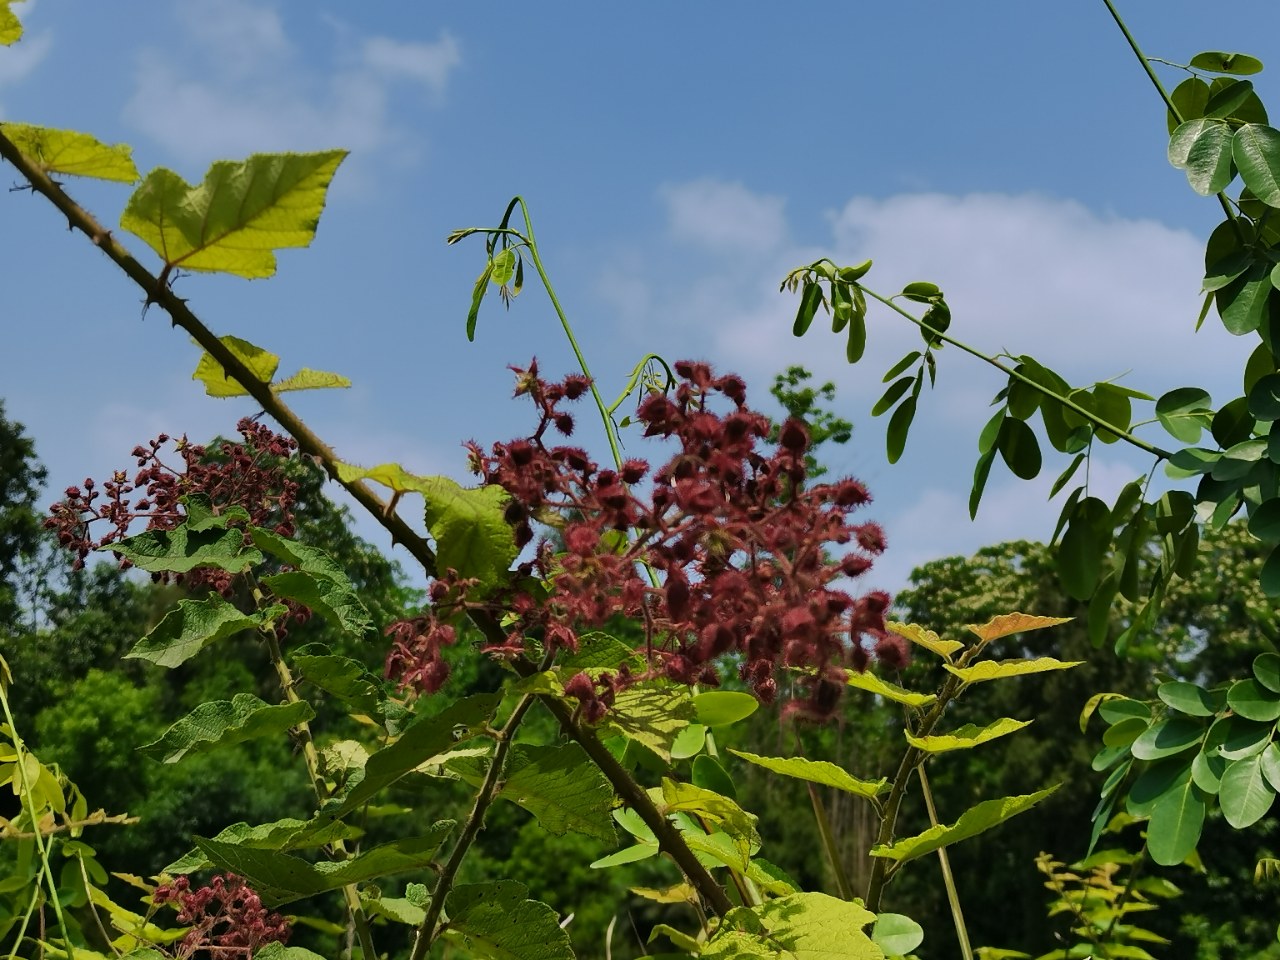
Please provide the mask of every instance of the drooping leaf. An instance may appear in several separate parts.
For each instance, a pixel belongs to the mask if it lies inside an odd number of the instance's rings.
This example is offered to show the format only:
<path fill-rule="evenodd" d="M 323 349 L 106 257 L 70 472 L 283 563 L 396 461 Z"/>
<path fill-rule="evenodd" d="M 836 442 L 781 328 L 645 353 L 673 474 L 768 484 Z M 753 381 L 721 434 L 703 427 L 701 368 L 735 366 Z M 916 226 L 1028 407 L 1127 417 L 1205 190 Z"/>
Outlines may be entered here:
<path fill-rule="evenodd" d="M 480 734 L 500 702 L 500 694 L 478 694 L 458 700 L 434 716 L 421 718 L 409 725 L 397 740 L 373 754 L 365 766 L 362 777 L 348 780 L 346 789 L 323 807 L 321 813 L 324 818 L 339 817 L 374 797 L 378 792 L 412 771 L 428 760 L 458 745 L 461 741 Z"/>
<path fill-rule="evenodd" d="M 159 167 L 151 172 L 131 197 L 121 218 L 121 226 L 145 240 L 168 266 L 187 270 L 225 272 L 247 278 L 270 277 L 276 270 L 275 250 L 310 245 L 324 204 L 328 186 L 346 151 L 335 150 L 308 154 L 255 154 L 243 162 L 217 161 L 210 168 L 201 186 L 191 186 L 175 173 Z"/>
<path fill-rule="evenodd" d="M 386 698 L 377 679 L 357 660 L 331 654 L 321 645 L 308 645 L 295 652 L 290 659 L 299 679 L 311 683 L 364 714 L 375 718 L 381 715 Z"/>
<path fill-rule="evenodd" d="M 904 376 L 895 381 L 885 392 L 872 408 L 872 416 L 879 416 L 895 406 L 915 381 L 915 376 Z"/>
<path fill-rule="evenodd" d="M 279 367 L 279 356 L 238 337 L 227 335 L 218 339 L 262 384 L 269 384 Z M 221 398 L 248 395 L 248 391 L 236 380 L 230 377 L 222 365 L 208 351 L 204 351 L 191 378 L 204 384 L 207 395 Z"/>
<path fill-rule="evenodd" d="M 216 841 L 259 849 L 285 851 L 297 849 L 312 849 L 341 840 L 358 839 L 364 831 L 336 820 L 326 824 L 292 818 L 286 818 L 274 822 L 253 826 L 241 821 L 226 827 L 212 839 Z M 164 873 L 187 874 L 208 868 L 212 862 L 197 848 L 163 868 Z"/>
<path fill-rule="evenodd" d="M 847 672 L 847 685 L 884 697 L 894 702 L 918 709 L 933 703 L 936 699 L 935 695 L 910 691 L 877 676 L 869 671 L 861 673 L 851 670 Z"/>
<path fill-rule="evenodd" d="M 1202 830 L 1206 807 L 1202 792 L 1195 785 L 1187 768 L 1185 777 L 1178 780 L 1152 807 L 1147 829 L 1148 850 L 1155 862 L 1163 866 L 1174 866 L 1180 864 L 1194 851 Z"/>
<path fill-rule="evenodd" d="M 719 930 L 700 950 L 700 957 L 713 958 L 783 957 L 796 960 L 883 960 L 884 952 L 868 935 L 866 928 L 876 920 L 875 916 L 863 906 L 821 893 L 797 893 L 770 900 L 759 906 L 736 908 L 725 917 Z"/>
<path fill-rule="evenodd" d="M 204 600 L 180 600 L 176 609 L 172 610 L 143 638 L 124 657 L 142 659 L 163 667 L 172 668 L 182 664 L 208 646 L 248 629 L 255 629 L 263 623 L 266 614 L 278 615 L 286 611 L 282 606 L 245 615 L 233 605 L 218 595 L 212 595 Z"/>
<path fill-rule="evenodd" d="M 1184 170 L 1191 186 L 1197 193 L 1206 196 L 1222 191 L 1232 180 L 1233 144 L 1232 127 L 1223 119 L 1201 118 L 1186 121 L 1175 130 L 1170 140 L 1168 151 L 1169 160 L 1174 166 Z"/>
<path fill-rule="evenodd" d="M 1272 207 L 1280 207 L 1280 132 L 1266 124 L 1246 123 L 1235 131 L 1232 149 L 1234 161 L 1245 184 L 1257 199 Z"/>
<path fill-rule="evenodd" d="M 1264 816 L 1271 807 L 1275 799 L 1275 791 L 1264 776 L 1263 765 L 1264 753 L 1230 763 L 1221 777 L 1219 800 L 1224 816 L 1230 825 L 1236 829 L 1243 829 L 1252 825 Z"/>
<path fill-rule="evenodd" d="M 739 691 L 710 690 L 697 694 L 692 699 L 698 722 L 709 727 L 723 726 L 735 723 L 752 715 L 759 708 L 759 700 L 750 694 Z"/>
<path fill-rule="evenodd" d="M 558 836 L 573 830 L 611 843 L 616 839 L 610 817 L 614 796 L 609 783 L 577 743 L 569 743 L 558 746 L 521 746 L 512 751 L 499 796 L 523 807 L 535 816 L 543 828 Z"/>
<path fill-rule="evenodd" d="M 663 814 L 687 813 L 718 826 L 732 841 L 745 858 L 759 850 L 760 839 L 756 826 L 757 817 L 745 811 L 732 799 L 696 785 L 663 778 L 661 787 L 648 790 L 649 795 Z"/>
<path fill-rule="evenodd" d="M 139 176 L 131 155 L 131 148 L 124 144 L 108 145 L 85 133 L 26 124 L 6 122 L 0 125 L 0 129 L 25 157 L 45 173 L 80 176 L 111 181 L 130 183 L 136 182 Z M 3 37 L 6 19 L 13 17 L 6 4 L 0 11 L 0 44 L 4 43 Z"/>
<path fill-rule="evenodd" d="M 131 561 L 133 565 L 144 571 L 186 573 L 198 568 L 207 567 L 238 574 L 263 561 L 263 556 L 257 549 L 244 547 L 244 534 L 240 530 L 219 528 L 192 530 L 187 523 L 170 530 L 153 530 L 107 545 L 101 549 L 117 553 Z"/>
<path fill-rule="evenodd" d="M 916 398 L 912 396 L 904 400 L 894 411 L 889 422 L 887 432 L 887 459 L 891 464 L 897 462 L 904 451 L 908 433 L 916 411 Z"/>
<path fill-rule="evenodd" d="M 1069 669 L 1080 665 L 1085 661 L 1076 661 L 1064 662 L 1051 657 L 1042 657 L 1031 659 L 1011 659 L 1002 661 L 982 660 L 968 667 L 960 668 L 944 663 L 944 668 L 967 683 L 974 683 L 1057 670 Z"/>
<path fill-rule="evenodd" d="M 975 467 L 974 478 L 968 503 L 970 518 L 975 519 L 981 499 L 996 453 L 995 449 L 993 448 L 981 455 Z"/>
<path fill-rule="evenodd" d="M 551 907 L 539 901 L 527 899 L 528 887 L 516 881 L 500 880 L 491 883 L 456 884 L 445 899 L 449 921 L 447 937 L 461 940 L 469 955 L 482 960 L 574 960 L 575 955 L 567 933 L 560 924 L 557 914 Z"/>
<path fill-rule="evenodd" d="M 1211 72 L 1235 75 L 1252 75 L 1262 71 L 1263 65 L 1261 61 L 1249 55 L 1238 53 L 1226 53 L 1218 51 L 1207 51 L 1195 55 L 1188 64 L 1193 68 Z"/>
<path fill-rule="evenodd" d="M 1074 599 L 1085 600 L 1092 596 L 1100 577 L 1102 558 L 1105 547 L 1093 526 L 1088 523 L 1077 522 L 1073 519 L 1068 526 L 1059 546 L 1056 559 L 1059 578 L 1066 593 Z"/>
<path fill-rule="evenodd" d="M 1267 312 L 1272 286 L 1270 264 L 1254 263 L 1241 274 L 1214 294 L 1216 304 L 1225 329 L 1234 336 L 1242 336 L 1258 330 Z"/>
<path fill-rule="evenodd" d="M 517 258 L 516 249 L 508 247 L 494 255 L 490 262 L 491 266 L 490 282 L 499 286 L 505 286 L 513 279 Z"/>
<path fill-rule="evenodd" d="M 602 725 L 646 747 L 670 762 L 672 745 L 678 733 L 695 719 L 696 714 L 687 687 L 674 687 L 635 686 L 618 694 Z"/>
<path fill-rule="evenodd" d="M 907 624 L 894 621 L 886 621 L 886 627 L 889 631 L 897 634 L 941 657 L 946 660 L 950 660 L 953 654 L 964 648 L 965 644 L 960 641 L 942 639 L 934 632 L 916 624 Z"/>
<path fill-rule="evenodd" d="M 427 834 L 383 844 L 344 861 L 311 863 L 298 857 L 278 851 L 257 849 L 237 844 L 200 838 L 195 839 L 197 847 L 216 866 L 245 878 L 268 906 L 275 907 L 344 886 L 411 870 L 418 870 L 430 865 L 442 842 L 455 825 L 454 821 L 444 820 L 434 823 Z"/>
<path fill-rule="evenodd" d="M 1001 718 L 981 727 L 971 723 L 962 726 L 946 734 L 915 737 L 908 731 L 903 731 L 907 741 L 913 746 L 927 753 L 934 754 L 974 747 L 1025 728 L 1032 721 L 1020 721 L 1009 718 Z"/>
<path fill-rule="evenodd" d="M 751 763 L 781 775 L 832 787 L 865 798 L 872 798 L 887 789 L 889 783 L 885 777 L 875 782 L 854 777 L 838 765 L 825 761 L 815 761 L 800 757 L 782 758 L 761 756 L 730 748 L 729 752 Z"/>
<path fill-rule="evenodd" d="M 1041 453 L 1034 433 L 1024 421 L 1011 417 L 1006 417 L 1002 423 L 996 442 L 996 446 L 1009 469 L 1020 479 L 1028 480 L 1036 477 L 1041 469 L 1042 461 Z"/>
<path fill-rule="evenodd" d="M 1031 794 L 983 801 L 970 808 L 953 825 L 939 824 L 915 836 L 901 839 L 887 845 L 878 844 L 869 851 L 872 856 L 885 857 L 901 862 L 908 861 L 977 835 L 1029 809 L 1056 791 L 1059 784 Z"/>
<path fill-rule="evenodd" d="M 158 740 L 139 748 L 144 753 L 165 763 L 175 763 L 187 755 L 205 752 L 258 737 L 281 734 L 300 723 L 315 718 L 314 710 L 305 702 L 271 705 L 250 694 L 241 693 L 228 700 L 205 702 L 170 726 Z"/>
<path fill-rule="evenodd" d="M 475 282 L 470 306 L 466 321 L 466 333 L 468 341 L 474 341 L 479 310 L 487 290 L 493 270 L 493 262 L 489 261 Z"/>
<path fill-rule="evenodd" d="M 807 281 L 803 288 L 797 313 L 793 326 L 793 335 L 797 337 L 803 336 L 810 326 L 823 299 L 821 287 L 817 282 Z"/>
<path fill-rule="evenodd" d="M 346 571 L 323 550 L 303 544 L 270 531 L 255 527 L 249 530 L 255 545 L 267 553 L 297 569 L 268 577 L 263 580 L 277 596 L 295 600 L 309 607 L 346 632 L 357 637 L 362 637 L 372 630 L 373 622 L 368 610 L 360 599 Z"/>

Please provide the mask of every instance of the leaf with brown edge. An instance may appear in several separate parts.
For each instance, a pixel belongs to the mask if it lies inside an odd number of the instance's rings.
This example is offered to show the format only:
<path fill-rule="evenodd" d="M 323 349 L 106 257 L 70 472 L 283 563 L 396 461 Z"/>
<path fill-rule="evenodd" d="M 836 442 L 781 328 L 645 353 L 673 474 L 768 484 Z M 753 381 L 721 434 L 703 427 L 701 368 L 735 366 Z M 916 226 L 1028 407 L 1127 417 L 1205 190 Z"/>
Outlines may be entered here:
<path fill-rule="evenodd" d="M 1015 612 L 994 617 L 983 625 L 966 625 L 968 629 L 977 636 L 983 644 L 1018 633 L 1055 626 L 1070 622 L 1073 618 L 1044 617 Z"/>

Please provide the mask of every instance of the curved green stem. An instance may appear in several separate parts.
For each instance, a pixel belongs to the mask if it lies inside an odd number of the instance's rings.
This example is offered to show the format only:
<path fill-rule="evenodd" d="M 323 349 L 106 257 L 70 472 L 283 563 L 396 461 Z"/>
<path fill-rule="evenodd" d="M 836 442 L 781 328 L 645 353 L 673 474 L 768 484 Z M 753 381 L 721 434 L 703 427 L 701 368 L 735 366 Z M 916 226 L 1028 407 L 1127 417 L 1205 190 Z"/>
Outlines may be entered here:
<path fill-rule="evenodd" d="M 883 296 L 862 285 L 861 289 L 866 295 L 880 302 L 931 335 L 995 367 L 1011 378 L 1019 381 L 1034 389 L 1042 395 L 1061 404 L 1097 427 L 1104 429 L 1134 446 L 1163 460 L 1170 459 L 1172 453 L 1145 441 L 1128 431 L 1111 424 L 1067 397 L 1063 397 L 1031 378 L 1008 366 L 995 357 L 987 354 L 934 328 L 894 302 L 892 298 Z"/>

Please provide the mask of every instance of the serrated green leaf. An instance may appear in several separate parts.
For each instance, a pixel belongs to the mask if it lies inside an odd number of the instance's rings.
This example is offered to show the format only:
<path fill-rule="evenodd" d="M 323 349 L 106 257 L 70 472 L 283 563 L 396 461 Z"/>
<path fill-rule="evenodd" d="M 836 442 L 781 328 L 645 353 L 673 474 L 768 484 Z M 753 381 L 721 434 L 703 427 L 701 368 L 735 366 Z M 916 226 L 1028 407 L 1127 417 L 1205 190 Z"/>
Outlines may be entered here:
<path fill-rule="evenodd" d="M 201 186 L 191 186 L 173 171 L 155 168 L 132 195 L 121 218 L 121 226 L 143 239 L 162 259 L 167 267 L 187 270 L 224 272 L 249 279 L 273 276 L 276 270 L 275 249 L 309 246 L 324 206 L 327 188 L 346 151 L 336 150 L 305 154 L 256 154 L 242 162 L 218 161 L 211 166 Z"/>
<path fill-rule="evenodd" d="M 1272 207 L 1280 207 L 1280 132 L 1265 124 L 1247 123 L 1236 129 L 1232 145 L 1233 159 L 1245 184 L 1257 199 Z"/>
<path fill-rule="evenodd" d="M 1226 53 L 1218 51 L 1207 51 L 1195 55 L 1188 64 L 1193 68 L 1211 72 L 1238 75 L 1251 75 L 1262 71 L 1263 65 L 1261 61 L 1251 56 L 1239 53 Z"/>
<path fill-rule="evenodd" d="M 169 727 L 159 739 L 140 748 L 140 752 L 166 763 L 175 763 L 188 755 L 205 752 L 259 737 L 280 734 L 300 723 L 315 718 L 314 710 L 305 702 L 271 705 L 250 694 L 239 693 L 231 701 L 222 700 L 203 703 Z"/>
<path fill-rule="evenodd" d="M 860 797 L 873 798 L 888 788 L 888 782 L 886 778 L 875 781 L 864 780 L 854 777 L 838 765 L 824 761 L 814 761 L 799 757 L 784 758 L 766 757 L 730 748 L 729 752 L 748 762 L 784 776 L 829 786 Z"/>
<path fill-rule="evenodd" d="M 85 133 L 26 124 L 5 122 L 0 125 L 0 129 L 25 157 L 45 173 L 79 176 L 118 182 L 132 183 L 138 180 L 139 174 L 131 155 L 131 148 L 124 144 L 108 145 Z M 5 24 L 12 16 L 6 3 L 0 10 L 0 44 L 4 43 Z"/>
<path fill-rule="evenodd" d="M 345 388 L 350 388 L 352 384 L 349 378 L 333 372 L 319 371 L 304 367 L 296 373 L 289 377 L 271 384 L 271 389 L 273 393 L 303 390 Z"/>
<path fill-rule="evenodd" d="M 736 908 L 724 918 L 719 929 L 706 944 L 701 945 L 699 956 L 707 958 L 784 957 L 796 960 L 883 960 L 884 952 L 868 935 L 866 928 L 875 921 L 875 915 L 860 904 L 846 901 L 821 893 L 797 893 L 770 900 L 760 906 Z"/>
<path fill-rule="evenodd" d="M 745 860 L 759 848 L 760 839 L 756 826 L 757 817 L 746 812 L 732 799 L 696 785 L 663 778 L 661 787 L 648 790 L 649 795 L 664 814 L 687 813 L 716 825 L 732 839 Z"/>
<path fill-rule="evenodd" d="M 846 677 L 848 685 L 883 697 L 894 702 L 915 708 L 921 708 L 934 702 L 937 697 L 933 694 L 918 693 L 908 690 L 879 677 L 869 671 L 860 673 L 856 671 L 849 670 Z"/>
<path fill-rule="evenodd" d="M 466 489 L 447 477 L 425 477 L 422 492 L 426 501 L 426 523 L 437 546 L 437 559 L 442 570 L 455 569 L 461 576 L 476 578 L 486 585 L 497 583 L 505 576 L 518 552 L 512 527 L 504 518 L 509 496 L 502 488 L 495 485 Z"/>
<path fill-rule="evenodd" d="M 512 752 L 499 796 L 517 804 L 534 815 L 543 828 L 558 836 L 572 831 L 595 837 L 610 843 L 616 840 L 610 817 L 614 795 L 609 783 L 577 743 L 570 743 L 558 746 L 518 746 Z"/>
<path fill-rule="evenodd" d="M 420 718 L 408 726 L 396 741 L 380 749 L 369 758 L 361 777 L 348 780 L 345 791 L 322 806 L 321 815 L 327 819 L 339 817 L 371 799 L 380 791 L 416 769 L 423 763 L 468 739 L 482 733 L 501 700 L 501 694 L 473 695 L 456 701 L 434 716 Z"/>
<path fill-rule="evenodd" d="M 278 596 L 302 603 L 353 636 L 363 637 L 373 629 L 372 617 L 360 598 L 344 569 L 322 550 L 309 546 L 260 528 L 251 528 L 250 533 L 255 546 L 297 569 L 263 578 L 263 582 Z"/>
<path fill-rule="evenodd" d="M 602 722 L 602 726 L 641 744 L 669 762 L 671 758 L 671 748 L 677 734 L 695 720 L 696 715 L 688 689 L 683 687 L 636 686 L 619 693 Z"/>
<path fill-rule="evenodd" d="M 386 698 L 379 682 L 358 660 L 330 654 L 323 645 L 307 645 L 296 652 L 289 658 L 299 679 L 312 684 L 368 716 L 376 718 L 381 716 Z"/>
<path fill-rule="evenodd" d="M 523 884 L 509 879 L 489 883 L 457 884 L 449 893 L 445 903 L 449 921 L 447 936 L 460 938 L 471 956 L 485 960 L 572 960 L 575 956 L 567 933 L 561 926 L 556 912 L 544 903 L 526 898 L 528 890 Z"/>
<path fill-rule="evenodd" d="M 759 706 L 759 700 L 750 694 L 739 691 L 711 690 L 694 695 L 692 701 L 699 723 L 711 727 L 724 726 L 738 722 L 754 714 Z"/>
<path fill-rule="evenodd" d="M 252 826 L 244 822 L 235 823 L 223 829 L 212 840 L 256 849 L 285 851 L 299 849 L 312 849 L 342 840 L 358 839 L 364 831 L 338 820 L 326 824 L 292 818 L 287 818 L 265 824 Z M 210 867 L 211 862 L 197 847 L 164 868 L 162 872 L 174 874 L 187 874 Z"/>
<path fill-rule="evenodd" d="M 981 728 L 970 722 L 946 734 L 915 737 L 908 731 L 903 731 L 907 741 L 914 747 L 927 753 L 934 754 L 960 749 L 968 749 L 1020 730 L 1030 725 L 1031 721 L 1020 721 L 1009 718 L 1001 718 Z"/>
<path fill-rule="evenodd" d="M 311 863 L 298 857 L 277 851 L 256 849 L 236 844 L 200 838 L 195 839 L 198 848 L 216 866 L 245 878 L 268 906 L 275 907 L 348 885 L 422 868 L 431 864 L 440 845 L 455 825 L 454 821 L 444 820 L 433 824 L 428 834 L 381 845 L 344 861 Z"/>
<path fill-rule="evenodd" d="M 950 660 L 952 655 L 965 647 L 965 643 L 955 640 L 945 640 L 941 638 L 934 632 L 916 624 L 909 624 L 893 621 L 886 621 L 886 629 L 901 636 L 946 660 Z"/>
<path fill-rule="evenodd" d="M 139 569 L 149 572 L 170 572 L 185 573 L 203 566 L 238 574 L 263 561 L 263 556 L 257 549 L 244 547 L 244 533 L 238 530 L 216 528 L 194 531 L 184 524 L 170 530 L 153 530 L 100 547 L 123 556 Z"/>
<path fill-rule="evenodd" d="M 983 801 L 970 808 L 953 825 L 939 824 L 916 836 L 901 839 L 887 845 L 878 844 L 871 849 L 870 855 L 905 862 L 977 835 L 1029 809 L 1056 791 L 1059 784 L 1031 794 Z"/>
<path fill-rule="evenodd" d="M 305 948 L 296 946 L 286 946 L 280 942 L 276 941 L 264 945 L 253 953 L 254 960 L 325 960 L 324 957 Z"/>
<path fill-rule="evenodd" d="M 1271 807 L 1275 799 L 1275 792 L 1264 775 L 1262 763 L 1265 754 L 1258 754 L 1229 764 L 1222 776 L 1219 794 L 1219 802 L 1226 820 L 1234 829 L 1243 829 L 1252 825 L 1264 816 Z"/>
<path fill-rule="evenodd" d="M 968 667 L 960 668 L 947 664 L 943 665 L 945 669 L 967 683 L 974 683 L 1057 670 L 1069 669 L 1081 665 L 1085 661 L 1074 661 L 1064 662 L 1051 657 L 1042 657 L 1033 659 L 1012 659 L 1000 661 L 982 660 Z"/>
<path fill-rule="evenodd" d="M 220 342 L 247 367 L 252 375 L 263 384 L 268 384 L 275 375 L 280 359 L 277 355 L 240 338 L 228 335 L 219 338 Z M 204 383 L 207 396 L 223 398 L 248 395 L 248 391 L 236 380 L 229 376 L 223 366 L 206 351 L 202 355 L 191 378 Z"/>
<path fill-rule="evenodd" d="M 265 614 L 277 615 L 285 611 L 283 606 L 246 615 L 220 596 L 212 595 L 204 600 L 180 600 L 177 608 L 171 611 L 125 655 L 126 659 L 132 658 L 144 660 L 166 668 L 173 668 L 185 662 L 209 645 L 249 629 L 255 629 L 262 624 Z"/>
<path fill-rule="evenodd" d="M 1169 162 L 1184 171 L 1193 190 L 1205 197 L 1226 189 L 1233 176 L 1233 135 L 1231 126 L 1223 119 L 1200 118 L 1186 121 L 1177 128 L 1170 139 L 1168 154 Z"/>

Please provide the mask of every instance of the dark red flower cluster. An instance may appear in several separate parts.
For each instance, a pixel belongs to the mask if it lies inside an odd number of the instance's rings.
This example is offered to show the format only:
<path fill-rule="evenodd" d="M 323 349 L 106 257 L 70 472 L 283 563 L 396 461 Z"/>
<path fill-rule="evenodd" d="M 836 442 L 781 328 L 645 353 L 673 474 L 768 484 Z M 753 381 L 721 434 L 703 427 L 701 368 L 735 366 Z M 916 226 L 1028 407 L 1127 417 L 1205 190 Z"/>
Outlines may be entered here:
<path fill-rule="evenodd" d="M 118 471 L 100 487 L 89 477 L 81 487 L 73 486 L 65 490 L 65 499 L 53 505 L 44 526 L 55 531 L 61 545 L 75 554 L 74 567 L 80 569 L 91 551 L 126 538 L 137 521 L 146 520 L 145 530 L 170 530 L 186 520 L 180 497 L 197 494 L 207 499 L 216 515 L 234 504 L 246 509 L 251 525 L 269 528 L 286 537 L 294 534 L 293 508 L 299 487 L 286 473 L 282 462 L 296 453 L 297 445 L 293 439 L 279 434 L 252 418 L 242 418 L 236 426 L 241 442 L 222 441 L 214 450 L 189 442 L 185 436 L 174 443 L 182 462 L 180 470 L 161 460 L 161 449 L 170 439 L 165 433 L 132 451 L 138 468 L 131 481 L 126 471 Z M 196 570 L 182 578 L 190 587 L 208 584 L 226 594 L 230 589 L 230 575 L 222 571 Z M 100 537 L 91 536 L 90 527 L 104 521 L 108 529 Z"/>
<path fill-rule="evenodd" d="M 204 950 L 208 955 L 219 956 L 242 954 L 247 959 L 260 947 L 271 942 L 287 943 L 291 930 L 289 922 L 279 914 L 269 912 L 263 905 L 260 896 L 240 878 L 232 874 L 215 876 L 209 885 L 192 891 L 188 877 L 180 876 L 171 883 L 159 886 L 151 898 L 156 905 L 173 904 L 178 908 L 177 921 L 192 927 L 180 942 L 176 956 L 185 960 Z"/>
<path fill-rule="evenodd" d="M 450 573 L 432 585 L 433 606 L 409 626 L 395 626 L 387 673 L 417 690 L 435 691 L 448 674 L 439 649 L 456 639 L 451 622 L 468 608 L 484 607 L 510 624 L 506 642 L 494 652 L 523 653 L 534 638 L 546 649 L 577 649 L 579 637 L 620 615 L 645 624 L 649 673 L 572 678 L 570 695 L 579 698 L 589 719 L 603 715 L 618 688 L 658 674 L 682 683 L 717 684 L 716 660 L 736 656 L 741 676 L 762 701 L 774 700 L 784 668 L 799 668 L 801 692 L 787 710 L 814 716 L 829 716 L 845 683 L 845 668 L 864 669 L 872 655 L 892 666 L 902 666 L 906 652 L 884 629 L 889 596 L 877 591 L 857 599 L 838 582 L 864 574 L 886 546 L 883 530 L 875 523 L 853 523 L 849 515 L 871 499 L 862 484 L 852 478 L 805 487 L 809 429 L 796 418 L 782 424 L 776 449 L 765 449 L 769 420 L 746 406 L 745 385 L 738 376 L 716 376 L 706 363 L 685 362 L 674 365 L 680 380 L 672 396 L 653 392 L 635 414 L 647 437 L 669 438 L 678 445 L 674 457 L 654 472 L 644 460 L 626 460 L 619 469 L 599 467 L 580 447 L 547 445 L 548 430 L 570 435 L 574 421 L 559 406 L 586 393 L 588 381 L 576 375 L 554 383 L 539 378 L 536 362 L 517 372 L 517 394 L 531 397 L 540 418 L 532 436 L 483 449 L 470 443 L 471 465 L 487 484 L 498 484 L 512 496 L 506 514 L 521 545 L 532 541 L 536 522 L 559 528 L 559 545 L 546 539 L 511 581 L 517 585 L 534 573 L 551 589 L 546 596 L 516 586 L 477 598 Z M 647 497 L 636 492 L 646 477 L 652 481 Z"/>

